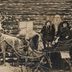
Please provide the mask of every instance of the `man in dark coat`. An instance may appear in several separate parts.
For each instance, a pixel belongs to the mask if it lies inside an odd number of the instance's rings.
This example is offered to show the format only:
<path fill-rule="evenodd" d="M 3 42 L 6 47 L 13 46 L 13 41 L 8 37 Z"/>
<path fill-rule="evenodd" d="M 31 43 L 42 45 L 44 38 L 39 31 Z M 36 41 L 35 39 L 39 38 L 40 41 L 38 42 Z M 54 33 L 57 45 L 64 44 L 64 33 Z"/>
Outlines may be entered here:
<path fill-rule="evenodd" d="M 47 21 L 43 27 L 41 31 L 43 44 L 45 49 L 47 46 L 50 47 L 55 35 L 55 29 L 54 24 L 51 23 L 51 21 Z"/>

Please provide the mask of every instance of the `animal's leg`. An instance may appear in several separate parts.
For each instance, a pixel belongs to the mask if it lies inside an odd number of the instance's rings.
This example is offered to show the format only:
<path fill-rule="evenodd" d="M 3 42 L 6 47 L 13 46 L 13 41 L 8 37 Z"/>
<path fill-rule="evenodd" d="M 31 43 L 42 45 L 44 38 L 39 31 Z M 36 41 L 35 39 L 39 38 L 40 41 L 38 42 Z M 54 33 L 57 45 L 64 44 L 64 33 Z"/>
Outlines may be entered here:
<path fill-rule="evenodd" d="M 4 41 L 1 46 L 3 55 L 3 60 L 5 66 L 5 53 L 6 55 L 5 51 L 6 45 Z"/>
<path fill-rule="evenodd" d="M 5 50 L 3 50 L 3 60 L 5 66 Z"/>

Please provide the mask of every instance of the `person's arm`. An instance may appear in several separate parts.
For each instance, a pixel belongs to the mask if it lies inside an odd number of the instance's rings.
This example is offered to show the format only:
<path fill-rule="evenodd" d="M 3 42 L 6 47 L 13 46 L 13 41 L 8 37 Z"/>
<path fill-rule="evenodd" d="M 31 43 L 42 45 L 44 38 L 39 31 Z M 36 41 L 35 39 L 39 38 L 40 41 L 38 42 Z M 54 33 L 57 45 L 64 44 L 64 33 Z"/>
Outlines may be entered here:
<path fill-rule="evenodd" d="M 52 33 L 54 37 L 55 35 L 55 27 L 53 23 L 52 28 Z"/>
<path fill-rule="evenodd" d="M 45 29 L 45 26 L 44 25 L 40 33 L 42 39 Z"/>
<path fill-rule="evenodd" d="M 61 26 L 59 24 L 58 29 L 56 36 L 59 37 L 61 32 L 60 33 Z"/>
<path fill-rule="evenodd" d="M 57 43 L 60 37 L 61 33 L 60 28 L 61 30 L 61 25 L 58 26 L 58 31 L 57 31 L 55 43 Z"/>
<path fill-rule="evenodd" d="M 44 25 L 42 29 L 41 28 L 41 33 L 44 33 L 45 27 Z"/>
<path fill-rule="evenodd" d="M 67 30 L 67 34 L 65 38 L 68 39 L 70 36 L 70 28 Z"/>
<path fill-rule="evenodd" d="M 55 43 L 57 43 L 60 37 L 57 37 L 55 41 Z"/>

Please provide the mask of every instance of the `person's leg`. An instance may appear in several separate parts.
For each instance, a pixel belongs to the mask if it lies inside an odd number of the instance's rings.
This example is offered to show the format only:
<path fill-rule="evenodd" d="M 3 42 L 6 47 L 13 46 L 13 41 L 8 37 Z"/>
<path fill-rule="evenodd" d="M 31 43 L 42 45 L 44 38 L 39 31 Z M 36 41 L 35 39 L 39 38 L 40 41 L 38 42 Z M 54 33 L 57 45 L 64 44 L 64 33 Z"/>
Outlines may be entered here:
<path fill-rule="evenodd" d="M 38 39 L 36 37 L 36 40 L 34 42 L 34 47 L 37 51 L 38 47 Z"/>
<path fill-rule="evenodd" d="M 43 38 L 42 42 L 43 41 L 44 50 L 46 47 L 46 42 Z"/>

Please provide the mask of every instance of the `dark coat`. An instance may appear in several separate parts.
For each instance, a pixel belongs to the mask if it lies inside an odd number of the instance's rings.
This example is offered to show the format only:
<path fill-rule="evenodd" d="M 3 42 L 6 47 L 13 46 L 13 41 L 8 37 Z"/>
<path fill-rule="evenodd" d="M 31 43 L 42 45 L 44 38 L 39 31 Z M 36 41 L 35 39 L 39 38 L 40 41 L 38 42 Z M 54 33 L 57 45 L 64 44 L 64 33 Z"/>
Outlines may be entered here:
<path fill-rule="evenodd" d="M 42 35 L 42 39 L 48 41 L 53 41 L 55 34 L 55 28 L 53 24 L 52 25 L 48 27 L 44 26 L 43 27 L 41 31 Z"/>
<path fill-rule="evenodd" d="M 30 41 L 30 46 L 32 49 L 33 50 L 37 50 L 38 48 L 38 43 L 39 37 L 40 36 L 36 35 L 32 37 Z"/>
<path fill-rule="evenodd" d="M 68 24 L 67 27 L 65 27 L 64 29 L 63 24 L 60 24 L 58 27 L 58 29 L 57 36 L 60 37 L 60 40 L 66 40 L 66 36 L 69 36 L 70 38 L 70 28 Z"/>

